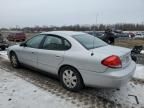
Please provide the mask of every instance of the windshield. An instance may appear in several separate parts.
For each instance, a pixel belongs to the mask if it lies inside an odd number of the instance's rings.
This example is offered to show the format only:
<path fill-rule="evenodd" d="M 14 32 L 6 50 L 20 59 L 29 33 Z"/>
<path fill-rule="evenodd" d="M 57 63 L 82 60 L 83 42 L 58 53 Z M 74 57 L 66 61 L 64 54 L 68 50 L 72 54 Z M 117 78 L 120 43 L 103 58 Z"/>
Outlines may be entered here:
<path fill-rule="evenodd" d="M 81 35 L 77 35 L 71 36 L 75 39 L 82 45 L 87 49 L 91 49 L 100 47 L 105 46 L 108 44 L 106 43 L 100 39 L 92 35 L 87 34 L 83 34 Z"/>

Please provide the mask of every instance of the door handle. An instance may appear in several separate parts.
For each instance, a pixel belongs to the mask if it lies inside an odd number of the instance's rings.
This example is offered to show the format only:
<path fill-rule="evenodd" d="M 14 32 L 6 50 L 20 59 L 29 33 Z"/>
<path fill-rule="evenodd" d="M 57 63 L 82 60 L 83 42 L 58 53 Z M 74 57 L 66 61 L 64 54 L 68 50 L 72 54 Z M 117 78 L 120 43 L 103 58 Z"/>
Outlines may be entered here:
<path fill-rule="evenodd" d="M 57 58 L 62 57 L 57 55 L 56 55 Z"/>

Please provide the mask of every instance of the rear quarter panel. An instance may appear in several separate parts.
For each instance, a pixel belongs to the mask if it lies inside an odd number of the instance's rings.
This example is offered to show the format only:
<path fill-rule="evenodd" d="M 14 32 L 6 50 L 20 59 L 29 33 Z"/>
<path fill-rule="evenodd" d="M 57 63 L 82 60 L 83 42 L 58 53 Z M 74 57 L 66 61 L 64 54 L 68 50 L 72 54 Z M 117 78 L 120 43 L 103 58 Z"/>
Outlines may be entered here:
<path fill-rule="evenodd" d="M 62 64 L 60 65 L 70 65 L 74 67 L 79 70 L 83 70 L 87 71 L 85 70 L 96 72 L 103 72 L 105 71 L 107 67 L 106 67 L 102 65 L 101 66 L 101 62 L 102 58 L 101 60 L 100 55 L 95 55 L 91 56 L 91 52 L 87 51 L 87 52 L 80 51 L 82 52 L 78 51 L 76 52 L 70 51 L 66 51 L 64 56 L 64 60 Z"/>

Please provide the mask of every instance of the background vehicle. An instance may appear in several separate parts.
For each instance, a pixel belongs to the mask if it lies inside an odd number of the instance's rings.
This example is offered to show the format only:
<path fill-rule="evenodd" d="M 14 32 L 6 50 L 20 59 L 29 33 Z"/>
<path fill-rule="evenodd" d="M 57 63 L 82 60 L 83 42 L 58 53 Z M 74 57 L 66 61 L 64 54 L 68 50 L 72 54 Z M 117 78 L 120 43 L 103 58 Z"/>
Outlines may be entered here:
<path fill-rule="evenodd" d="M 0 33 L 0 46 L 1 50 L 5 50 L 5 47 L 6 49 L 9 45 L 6 41 L 6 39 L 5 41 L 3 37 Z"/>
<path fill-rule="evenodd" d="M 118 38 L 118 35 L 116 33 L 112 32 L 111 31 L 112 36 L 109 37 L 111 38 L 107 38 L 107 34 L 105 32 L 101 31 L 87 31 L 89 32 L 85 32 L 87 33 L 96 37 L 97 37 L 102 40 L 109 44 L 115 43 L 114 42 L 115 38 Z M 113 42 L 112 43 L 112 41 L 113 41 Z"/>
<path fill-rule="evenodd" d="M 135 63 L 131 59 L 130 53 L 130 49 L 114 46 L 109 45 L 100 39 L 92 35 L 85 33 L 81 32 L 63 31 L 54 31 L 52 32 L 48 32 L 42 33 L 33 37 L 25 42 L 19 45 L 15 45 L 8 48 L 7 52 L 13 67 L 18 68 L 22 64 L 24 64 L 34 68 L 37 68 L 43 71 L 51 73 L 58 76 L 63 86 L 67 89 L 73 91 L 77 91 L 81 89 L 84 85 L 94 87 L 101 87 L 118 88 L 123 85 L 127 83 L 132 77 L 134 73 L 136 67 Z"/>
<path fill-rule="evenodd" d="M 144 38 L 144 34 L 142 33 L 136 33 L 135 36 L 135 38 Z"/>
<path fill-rule="evenodd" d="M 117 33 L 117 37 L 129 38 L 129 33 L 119 33 L 118 35 Z"/>
<path fill-rule="evenodd" d="M 25 41 L 26 40 L 26 36 L 24 32 L 18 31 L 13 31 L 9 33 L 7 37 L 8 41 Z"/>
<path fill-rule="evenodd" d="M 105 32 L 100 32 L 92 31 L 89 31 L 85 32 L 91 35 L 93 35 L 101 39 L 103 39 L 104 33 Z"/>
<path fill-rule="evenodd" d="M 104 32 L 92 31 L 89 31 L 85 32 L 96 37 L 101 38 L 99 39 L 104 40 Z"/>

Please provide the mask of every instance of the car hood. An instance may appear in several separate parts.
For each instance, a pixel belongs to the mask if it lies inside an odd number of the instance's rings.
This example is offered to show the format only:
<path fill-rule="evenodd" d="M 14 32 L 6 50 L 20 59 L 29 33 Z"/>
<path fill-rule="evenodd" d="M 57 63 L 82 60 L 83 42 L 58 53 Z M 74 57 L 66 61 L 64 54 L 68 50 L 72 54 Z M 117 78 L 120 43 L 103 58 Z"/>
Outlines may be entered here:
<path fill-rule="evenodd" d="M 9 46 L 7 50 L 7 52 L 11 51 L 12 50 L 17 50 L 19 47 L 19 45 L 11 45 L 13 46 Z"/>
<path fill-rule="evenodd" d="M 19 46 L 19 44 L 15 45 L 13 45 L 8 48 L 18 48 Z"/>

